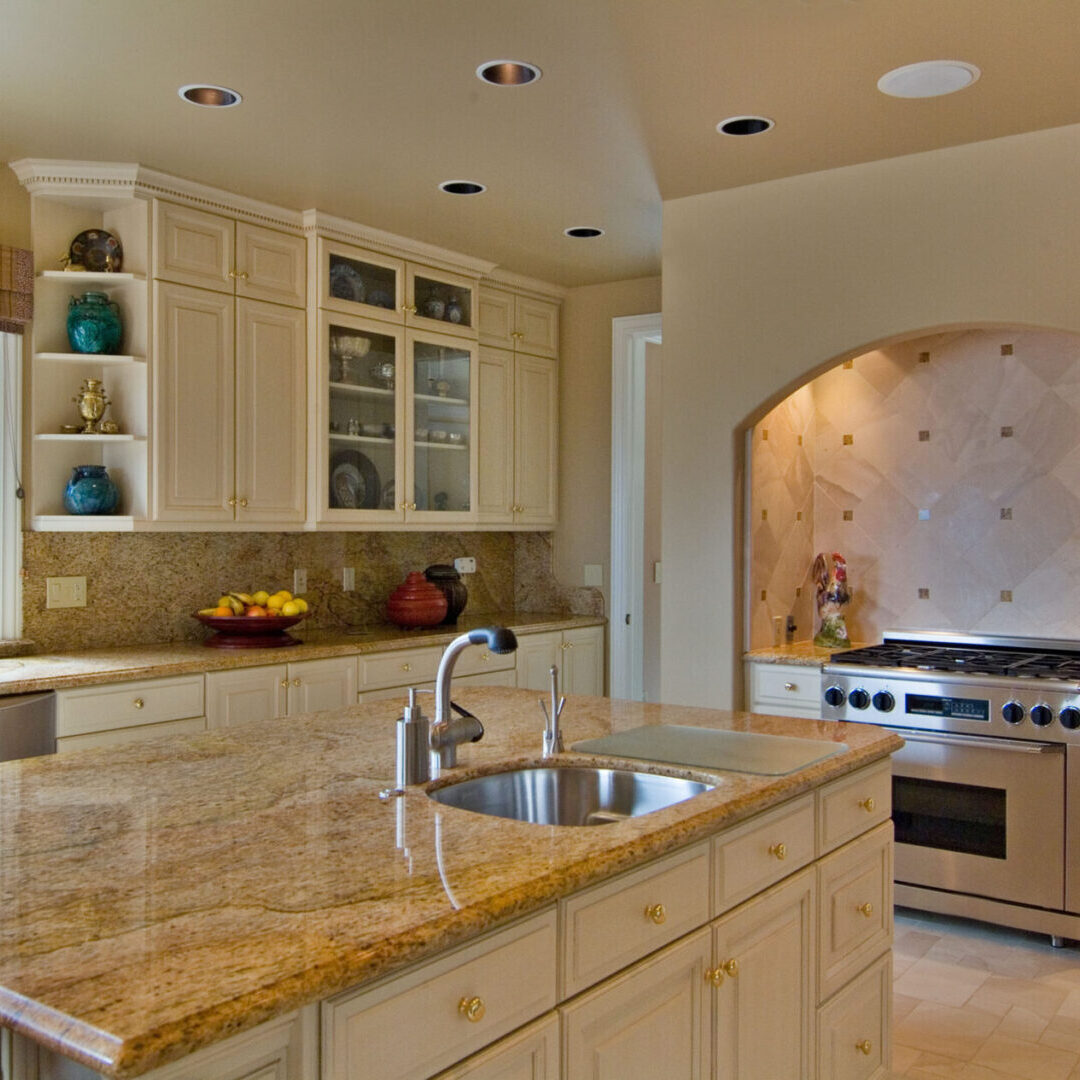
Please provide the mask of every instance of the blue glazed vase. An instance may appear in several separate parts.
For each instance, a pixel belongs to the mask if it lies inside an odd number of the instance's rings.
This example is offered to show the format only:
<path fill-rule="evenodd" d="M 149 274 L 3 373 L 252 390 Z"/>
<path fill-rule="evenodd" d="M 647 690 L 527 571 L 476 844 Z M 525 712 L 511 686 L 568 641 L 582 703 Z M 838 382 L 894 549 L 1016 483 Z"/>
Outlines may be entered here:
<path fill-rule="evenodd" d="M 122 336 L 122 325 L 118 305 L 104 293 L 87 291 L 82 297 L 70 297 L 67 319 L 67 331 L 72 350 L 78 353 L 114 354 L 118 352 Z"/>
<path fill-rule="evenodd" d="M 72 475 L 64 491 L 63 502 L 66 510 L 71 514 L 86 515 L 103 515 L 115 513 L 119 502 L 119 490 L 103 465 L 78 465 L 73 468 Z"/>

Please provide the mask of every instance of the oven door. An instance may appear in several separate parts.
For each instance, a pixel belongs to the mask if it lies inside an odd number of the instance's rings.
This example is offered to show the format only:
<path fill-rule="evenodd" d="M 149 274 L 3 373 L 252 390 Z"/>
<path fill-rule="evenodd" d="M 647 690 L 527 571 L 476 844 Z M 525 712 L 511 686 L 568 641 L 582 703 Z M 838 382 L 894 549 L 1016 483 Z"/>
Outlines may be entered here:
<path fill-rule="evenodd" d="M 1064 900 L 1065 746 L 1024 740 L 891 729 L 906 740 L 905 748 L 893 755 L 893 818 L 895 829 L 895 880 L 903 883 L 1060 910 Z"/>

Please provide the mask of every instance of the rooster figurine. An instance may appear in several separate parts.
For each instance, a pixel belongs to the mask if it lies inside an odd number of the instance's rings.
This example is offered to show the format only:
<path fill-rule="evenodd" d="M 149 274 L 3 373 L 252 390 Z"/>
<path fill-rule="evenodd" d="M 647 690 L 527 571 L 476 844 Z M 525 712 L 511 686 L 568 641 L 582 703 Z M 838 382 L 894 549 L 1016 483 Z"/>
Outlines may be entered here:
<path fill-rule="evenodd" d="M 847 579 L 846 562 L 841 554 L 833 552 L 830 560 L 823 552 L 817 555 L 811 572 L 816 586 L 816 601 L 820 627 L 814 639 L 814 645 L 826 648 L 846 648 L 850 643 L 844 615 L 842 609 L 850 600 Z"/>

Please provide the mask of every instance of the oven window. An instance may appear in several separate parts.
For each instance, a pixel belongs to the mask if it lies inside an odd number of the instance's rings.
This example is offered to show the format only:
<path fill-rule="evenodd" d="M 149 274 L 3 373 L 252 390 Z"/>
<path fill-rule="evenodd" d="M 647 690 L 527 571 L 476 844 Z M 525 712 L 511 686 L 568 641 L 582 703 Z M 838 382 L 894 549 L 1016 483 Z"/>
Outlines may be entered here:
<path fill-rule="evenodd" d="M 1006 859 L 1006 791 L 1000 789 L 930 780 L 893 776 L 893 818 L 896 842 L 1000 859 Z"/>

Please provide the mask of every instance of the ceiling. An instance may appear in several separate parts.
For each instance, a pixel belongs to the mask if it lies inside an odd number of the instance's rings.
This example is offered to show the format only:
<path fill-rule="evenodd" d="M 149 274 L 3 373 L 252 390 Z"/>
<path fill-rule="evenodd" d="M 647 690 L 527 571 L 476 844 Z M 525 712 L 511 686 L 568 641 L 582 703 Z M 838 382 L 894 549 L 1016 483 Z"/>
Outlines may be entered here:
<path fill-rule="evenodd" d="M 1080 13 L 1074 0 L 235 0 L 3 0 L 0 10 L 0 160 L 36 157 L 130 161 L 296 209 L 313 208 L 497 262 L 507 269 L 570 286 L 658 273 L 662 200 L 1080 121 Z M 877 77 L 900 64 L 943 58 L 969 61 L 982 69 L 982 78 L 969 89 L 935 100 L 897 100 L 876 91 Z M 498 88 L 482 84 L 473 73 L 484 59 L 523 59 L 542 67 L 543 79 L 528 87 Z M 183 103 L 176 88 L 196 81 L 233 87 L 245 97 L 237 109 L 211 110 Z M 715 133 L 720 119 L 760 113 L 776 120 L 774 131 L 741 140 Z M 446 179 L 475 179 L 489 186 L 479 197 L 448 197 L 435 186 Z M 596 240 L 569 240 L 563 228 L 599 225 L 606 235 Z"/>

